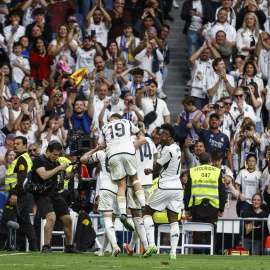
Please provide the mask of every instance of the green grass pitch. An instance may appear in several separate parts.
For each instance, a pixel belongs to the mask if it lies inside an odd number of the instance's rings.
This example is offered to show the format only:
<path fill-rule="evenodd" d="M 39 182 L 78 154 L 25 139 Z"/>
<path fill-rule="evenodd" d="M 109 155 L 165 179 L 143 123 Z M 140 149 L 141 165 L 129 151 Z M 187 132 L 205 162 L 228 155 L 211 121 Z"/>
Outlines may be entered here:
<path fill-rule="evenodd" d="M 259 269 L 265 270 L 270 269 L 270 258 L 267 256 L 224 256 L 190 255 L 177 255 L 177 261 L 171 261 L 167 258 L 170 256 L 164 254 L 154 255 L 148 259 L 140 258 L 137 254 L 129 258 L 126 254 L 121 254 L 116 258 L 112 258 L 109 253 L 105 253 L 105 257 L 95 257 L 93 253 L 77 254 L 65 254 L 61 253 L 49 254 L 14 252 L 0 252 L 0 270 L 19 269 L 26 269 L 30 270 L 43 269 L 70 269 L 74 270 L 81 269 L 126 269 L 130 270 L 167 269 L 199 269 L 203 270 L 222 269 L 234 270 Z"/>

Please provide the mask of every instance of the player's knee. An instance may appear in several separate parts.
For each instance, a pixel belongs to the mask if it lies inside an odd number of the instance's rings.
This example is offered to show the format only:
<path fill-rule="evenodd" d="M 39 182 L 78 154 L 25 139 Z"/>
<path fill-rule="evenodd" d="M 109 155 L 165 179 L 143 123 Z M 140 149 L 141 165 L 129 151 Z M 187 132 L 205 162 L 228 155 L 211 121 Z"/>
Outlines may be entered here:
<path fill-rule="evenodd" d="M 72 219 L 70 215 L 65 215 L 62 220 L 63 224 L 66 226 L 71 227 L 72 225 Z"/>
<path fill-rule="evenodd" d="M 46 222 L 52 226 L 54 226 L 56 220 L 56 216 L 54 212 L 50 212 L 52 213 L 48 213 L 46 216 Z"/>

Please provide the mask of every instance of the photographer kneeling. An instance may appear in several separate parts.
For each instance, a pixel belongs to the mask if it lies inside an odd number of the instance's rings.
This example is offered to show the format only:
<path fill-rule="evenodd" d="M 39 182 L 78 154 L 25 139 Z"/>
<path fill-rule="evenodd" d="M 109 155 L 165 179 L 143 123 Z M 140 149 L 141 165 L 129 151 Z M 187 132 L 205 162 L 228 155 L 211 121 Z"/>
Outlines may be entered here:
<path fill-rule="evenodd" d="M 52 232 L 54 228 L 56 217 L 60 219 L 63 224 L 63 228 L 66 238 L 66 246 L 64 250 L 65 253 L 81 253 L 81 252 L 73 248 L 72 241 L 72 218 L 70 217 L 68 207 L 64 200 L 58 192 L 59 190 L 57 178 L 60 171 L 64 171 L 70 164 L 65 164 L 61 165 L 57 160 L 62 150 L 62 145 L 58 141 L 54 140 L 49 143 L 46 153 L 35 158 L 33 162 L 33 179 L 35 183 L 39 185 L 41 189 L 38 193 L 34 193 L 35 202 L 42 218 L 46 218 L 46 224 L 44 228 L 44 245 L 42 248 L 41 253 L 53 253 L 50 245 Z M 71 173 L 66 172 L 66 179 L 70 178 Z"/>

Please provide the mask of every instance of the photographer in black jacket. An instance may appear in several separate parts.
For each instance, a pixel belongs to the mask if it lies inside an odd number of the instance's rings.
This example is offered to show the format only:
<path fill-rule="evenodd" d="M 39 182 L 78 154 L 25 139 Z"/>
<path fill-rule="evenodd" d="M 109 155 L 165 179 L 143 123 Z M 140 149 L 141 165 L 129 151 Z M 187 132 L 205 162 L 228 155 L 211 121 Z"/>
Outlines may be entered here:
<path fill-rule="evenodd" d="M 63 228 L 66 238 L 66 246 L 64 250 L 65 253 L 82 253 L 73 248 L 72 241 L 72 220 L 69 214 L 68 208 L 63 198 L 58 193 L 59 189 L 58 178 L 59 171 L 65 171 L 69 164 L 60 164 L 57 160 L 62 150 L 62 145 L 58 141 L 54 140 L 49 143 L 46 153 L 35 158 L 33 162 L 33 181 L 41 186 L 42 186 L 42 192 L 34 194 L 35 202 L 42 218 L 46 218 L 46 224 L 44 228 L 44 245 L 41 251 L 43 253 L 53 253 L 50 245 L 52 232 L 54 228 L 56 217 L 60 219 L 63 224 Z M 66 172 L 66 179 L 72 177 L 73 172 L 70 173 Z"/>

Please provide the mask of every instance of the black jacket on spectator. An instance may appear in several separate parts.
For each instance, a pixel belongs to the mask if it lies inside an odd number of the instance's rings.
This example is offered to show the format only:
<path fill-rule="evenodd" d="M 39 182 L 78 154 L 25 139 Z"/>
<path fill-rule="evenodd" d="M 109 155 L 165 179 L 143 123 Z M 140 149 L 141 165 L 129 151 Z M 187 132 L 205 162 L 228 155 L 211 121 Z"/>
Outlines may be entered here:
<path fill-rule="evenodd" d="M 144 27 L 143 20 L 141 17 L 137 22 L 134 27 L 134 30 L 135 36 L 139 38 L 140 40 L 144 40 L 145 35 L 145 31 Z M 157 32 L 157 36 L 160 36 L 162 27 L 161 23 L 157 17 L 153 17 L 154 23 L 154 27 L 155 27 Z"/>
<path fill-rule="evenodd" d="M 193 4 L 193 0 L 187 0 L 189 1 L 185 1 L 183 5 L 182 10 L 180 17 L 184 20 L 186 21 L 183 32 L 186 35 L 191 24 L 191 17 L 189 13 L 193 7 L 192 2 Z M 215 21 L 214 20 L 214 13 L 213 11 L 209 0 L 201 0 L 201 1 L 203 8 L 203 16 L 202 25 L 206 24 L 209 22 Z"/>
<path fill-rule="evenodd" d="M 133 26 L 134 26 L 139 19 L 140 19 L 143 14 L 145 6 L 145 1 L 143 0 L 139 0 L 134 3 L 130 0 L 126 0 L 125 3 L 124 10 L 128 10 L 130 13 Z"/>
<path fill-rule="evenodd" d="M 237 16 L 236 25 L 236 30 L 242 28 L 242 25 L 244 21 L 244 19 L 247 13 L 246 9 L 242 8 L 239 12 Z M 260 25 L 260 29 L 263 30 L 265 30 L 264 25 L 267 19 L 265 14 L 262 10 L 258 10 L 258 12 L 254 14 L 256 14 Z"/>
<path fill-rule="evenodd" d="M 46 23 L 44 25 L 44 31 L 42 33 L 42 37 L 43 35 L 44 39 L 50 43 L 52 40 L 52 28 L 50 24 Z M 31 33 L 32 29 L 35 25 L 36 23 L 34 22 L 30 24 L 26 27 L 26 30 L 25 35 L 28 36 L 30 41 L 33 40 L 32 37 Z"/>

